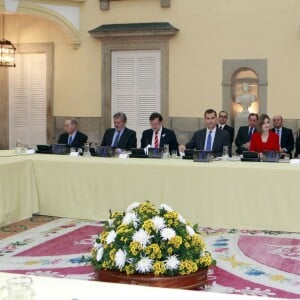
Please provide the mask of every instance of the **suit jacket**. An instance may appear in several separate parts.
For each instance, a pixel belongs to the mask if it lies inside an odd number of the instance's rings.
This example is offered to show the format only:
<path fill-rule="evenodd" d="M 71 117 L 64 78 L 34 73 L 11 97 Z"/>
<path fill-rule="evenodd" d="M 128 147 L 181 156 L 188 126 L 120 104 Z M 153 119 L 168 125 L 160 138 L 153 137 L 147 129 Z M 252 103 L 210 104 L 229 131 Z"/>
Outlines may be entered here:
<path fill-rule="evenodd" d="M 123 149 L 127 149 L 136 148 L 137 146 L 137 140 L 136 133 L 134 130 L 128 129 L 126 126 L 121 136 L 117 145 L 117 148 Z M 115 131 L 115 128 L 110 128 L 106 130 L 102 141 L 101 146 L 111 146 L 112 144 L 113 139 Z"/>
<path fill-rule="evenodd" d="M 78 130 L 74 138 L 70 147 L 82 148 L 84 147 L 84 143 L 86 143 L 88 139 L 88 136 L 83 133 L 79 131 Z M 68 144 L 69 134 L 67 133 L 62 133 L 59 138 L 58 141 L 58 143 L 64 144 Z"/>
<path fill-rule="evenodd" d="M 247 151 L 249 150 L 243 147 L 242 146 L 242 145 L 250 141 L 248 139 L 249 126 L 241 126 L 238 131 L 235 141 L 236 147 L 237 145 L 237 151 L 236 149 L 237 154 L 241 154 L 244 152 L 242 151 Z M 255 128 L 253 133 L 257 131 L 256 130 Z"/>
<path fill-rule="evenodd" d="M 214 141 L 212 147 L 212 154 L 215 156 L 222 156 L 223 152 L 223 146 L 228 146 L 228 151 L 231 156 L 231 152 L 230 137 L 227 131 L 217 128 L 216 127 L 216 131 Z M 187 149 L 192 149 L 203 150 L 205 145 L 206 133 L 207 129 L 206 128 L 195 132 L 191 140 L 185 145 Z"/>
<path fill-rule="evenodd" d="M 168 144 L 170 153 L 173 151 L 171 150 L 177 150 L 178 152 L 178 142 L 175 134 L 174 131 L 166 128 L 162 127 L 162 129 L 159 147 L 163 147 L 166 144 Z M 141 141 L 141 148 L 144 148 L 148 145 L 152 143 L 153 131 L 152 129 L 148 129 L 148 130 L 143 131 Z"/>
<path fill-rule="evenodd" d="M 300 153 L 300 137 L 299 135 L 296 139 L 295 145 L 296 151 L 295 152 L 295 156 L 293 157 L 298 158 L 298 156 Z"/>
<path fill-rule="evenodd" d="M 285 148 L 287 149 L 286 154 L 287 152 L 290 156 L 291 159 L 292 157 L 292 153 L 291 153 L 294 149 L 294 145 L 295 143 L 293 133 L 291 129 L 284 127 L 282 127 L 281 135 L 280 146 L 281 148 Z M 271 131 L 276 132 L 274 127 L 273 129 L 272 127 Z"/>
<path fill-rule="evenodd" d="M 226 124 L 225 124 L 223 128 L 223 130 L 225 130 L 229 133 L 231 145 L 233 143 L 234 137 L 234 128 Z"/>

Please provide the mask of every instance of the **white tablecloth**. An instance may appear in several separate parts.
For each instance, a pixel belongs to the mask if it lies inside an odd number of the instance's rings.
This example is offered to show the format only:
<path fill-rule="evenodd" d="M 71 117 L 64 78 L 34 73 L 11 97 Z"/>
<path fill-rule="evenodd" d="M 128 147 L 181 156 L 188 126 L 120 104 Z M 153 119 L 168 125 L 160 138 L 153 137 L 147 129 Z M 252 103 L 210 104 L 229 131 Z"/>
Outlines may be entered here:
<path fill-rule="evenodd" d="M 0 224 L 8 223 L 27 216 L 38 211 L 42 214 L 74 218 L 79 218 L 99 220 L 107 218 L 109 210 L 123 210 L 132 202 L 149 200 L 156 204 L 167 203 L 193 223 L 198 223 L 202 226 L 219 227 L 242 229 L 259 229 L 289 231 L 299 232 L 300 226 L 300 210 L 299 189 L 300 165 L 294 165 L 283 163 L 218 162 L 206 163 L 199 163 L 178 159 L 159 160 L 155 159 L 127 159 L 90 157 L 92 158 L 51 155 L 33 155 L 18 157 L 0 157 L 0 186 L 1 190 L 0 207 Z"/>
<path fill-rule="evenodd" d="M 34 300 L 82 300 L 122 299 L 139 300 L 192 300 L 196 299 L 211 300 L 209 299 L 218 300 L 249 300 L 249 296 L 221 294 L 197 291 L 189 291 L 176 289 L 156 288 L 142 286 L 119 284 L 101 282 L 85 281 L 78 280 L 50 278 L 44 277 L 30 276 L 33 280 L 33 287 L 35 294 Z M 0 272 L 0 286 L 4 286 L 7 279 L 16 275 Z M 251 299 L 256 300 L 261 298 L 255 296 L 251 296 Z"/>

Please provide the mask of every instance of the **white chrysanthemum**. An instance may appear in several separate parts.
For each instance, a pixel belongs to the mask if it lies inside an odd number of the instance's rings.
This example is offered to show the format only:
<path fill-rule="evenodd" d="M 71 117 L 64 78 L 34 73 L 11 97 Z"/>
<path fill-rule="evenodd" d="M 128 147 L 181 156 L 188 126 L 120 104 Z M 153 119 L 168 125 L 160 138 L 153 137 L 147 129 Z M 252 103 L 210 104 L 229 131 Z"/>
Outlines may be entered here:
<path fill-rule="evenodd" d="M 124 217 L 122 221 L 123 226 L 124 225 L 127 225 L 131 223 L 133 223 L 135 229 L 136 228 L 138 227 L 139 220 L 135 212 L 127 212 Z"/>
<path fill-rule="evenodd" d="M 167 211 L 168 212 L 172 212 L 173 210 L 171 207 L 166 204 L 161 204 L 160 207 L 160 209 L 163 209 Z"/>
<path fill-rule="evenodd" d="M 178 219 L 181 223 L 186 224 L 186 219 L 183 218 L 181 214 L 178 214 Z"/>
<path fill-rule="evenodd" d="M 110 244 L 114 242 L 117 235 L 117 233 L 113 230 L 111 230 L 107 236 L 106 241 L 107 244 Z"/>
<path fill-rule="evenodd" d="M 160 233 L 161 233 L 161 236 L 163 240 L 169 240 L 177 235 L 176 234 L 176 233 L 174 229 L 170 228 L 163 228 Z"/>
<path fill-rule="evenodd" d="M 126 212 L 130 212 L 134 209 L 138 207 L 140 204 L 139 202 L 134 202 L 128 206 L 126 210 Z"/>
<path fill-rule="evenodd" d="M 146 245 L 150 243 L 151 236 L 143 229 L 142 228 L 133 234 L 133 238 L 132 236 L 133 241 L 136 241 L 141 244 L 141 245 L 143 249 L 147 246 Z"/>
<path fill-rule="evenodd" d="M 152 266 L 153 260 L 147 257 L 144 257 L 140 259 L 136 265 L 136 271 L 140 273 L 146 273 L 151 271 L 152 270 Z"/>
<path fill-rule="evenodd" d="M 165 262 L 166 269 L 169 270 L 175 270 L 179 267 L 180 263 L 180 262 L 177 257 L 176 255 L 171 255 L 173 256 L 169 256 Z"/>
<path fill-rule="evenodd" d="M 101 261 L 101 260 L 103 256 L 104 248 L 102 247 L 98 249 L 96 259 L 98 262 Z"/>
<path fill-rule="evenodd" d="M 100 243 L 95 242 L 93 247 L 94 249 L 98 249 L 103 247 L 104 246 Z"/>
<path fill-rule="evenodd" d="M 116 252 L 115 257 L 115 263 L 117 267 L 121 269 L 122 268 L 124 267 L 126 260 L 126 251 L 124 251 L 120 249 Z"/>
<path fill-rule="evenodd" d="M 188 225 L 187 224 L 186 229 L 188 233 L 188 234 L 192 236 L 196 234 L 192 227 Z"/>
<path fill-rule="evenodd" d="M 165 221 L 162 217 L 158 216 L 154 216 L 151 220 L 153 224 L 154 229 L 157 231 L 161 230 L 161 229 L 165 228 L 166 224 L 165 226 Z"/>

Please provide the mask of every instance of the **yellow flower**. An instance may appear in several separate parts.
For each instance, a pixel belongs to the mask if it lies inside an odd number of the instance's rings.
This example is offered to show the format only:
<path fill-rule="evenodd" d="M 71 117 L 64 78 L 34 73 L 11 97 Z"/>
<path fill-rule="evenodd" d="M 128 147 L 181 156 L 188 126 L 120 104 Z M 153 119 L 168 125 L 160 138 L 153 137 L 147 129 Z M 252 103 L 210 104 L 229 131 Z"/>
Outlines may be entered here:
<path fill-rule="evenodd" d="M 110 259 L 113 261 L 114 261 L 116 252 L 116 249 L 115 248 L 113 249 L 109 252 Z"/>
<path fill-rule="evenodd" d="M 156 261 L 153 265 L 154 275 L 157 276 L 164 274 L 165 270 L 165 266 L 163 262 L 159 261 Z"/>
<path fill-rule="evenodd" d="M 135 241 L 132 241 L 129 246 L 130 252 L 135 256 L 137 256 L 140 250 L 142 249 L 139 242 Z"/>
<path fill-rule="evenodd" d="M 173 248 L 171 247 L 169 247 L 167 251 L 169 255 L 170 253 L 170 256 L 173 252 Z"/>
<path fill-rule="evenodd" d="M 169 219 L 178 220 L 178 213 L 174 211 L 170 211 L 172 212 L 168 212 L 164 214 L 164 218 Z"/>
<path fill-rule="evenodd" d="M 186 244 L 184 244 L 186 248 L 187 249 L 188 249 L 192 246 L 187 242 L 184 243 Z"/>
<path fill-rule="evenodd" d="M 209 266 L 212 262 L 212 258 L 210 253 L 206 252 L 204 256 L 200 257 L 199 262 L 200 265 L 203 266 Z"/>
<path fill-rule="evenodd" d="M 142 227 L 144 229 L 149 233 L 151 233 L 151 232 L 153 228 L 153 223 L 151 219 L 146 220 L 143 224 Z"/>
<path fill-rule="evenodd" d="M 205 245 L 203 241 L 200 237 L 201 236 L 195 235 L 193 235 L 192 238 L 192 243 L 191 241 L 192 246 L 200 246 L 201 248 L 205 247 Z"/>
<path fill-rule="evenodd" d="M 123 215 L 121 212 L 117 211 L 115 212 L 111 215 L 112 220 L 113 219 L 115 219 L 117 217 L 122 217 Z"/>
<path fill-rule="evenodd" d="M 127 275 L 130 275 L 135 273 L 134 265 L 130 264 L 130 265 L 125 266 L 125 271 Z"/>
<path fill-rule="evenodd" d="M 180 262 L 179 271 L 180 274 L 183 275 L 190 274 L 196 272 L 198 269 L 198 267 L 196 263 L 190 260 L 185 260 Z"/>
<path fill-rule="evenodd" d="M 150 256 L 151 259 L 156 259 L 156 258 L 160 259 L 162 256 L 161 250 L 158 244 L 154 243 L 155 244 L 152 244 L 146 247 L 145 251 L 148 256 Z"/>
<path fill-rule="evenodd" d="M 177 247 L 177 249 L 181 246 L 182 242 L 182 240 L 181 236 L 176 236 L 172 238 L 171 238 L 168 243 L 171 244 L 173 244 L 176 249 Z"/>
<path fill-rule="evenodd" d="M 107 237 L 109 233 L 110 232 L 106 231 L 102 233 L 100 239 L 102 244 L 105 244 L 106 242 Z"/>

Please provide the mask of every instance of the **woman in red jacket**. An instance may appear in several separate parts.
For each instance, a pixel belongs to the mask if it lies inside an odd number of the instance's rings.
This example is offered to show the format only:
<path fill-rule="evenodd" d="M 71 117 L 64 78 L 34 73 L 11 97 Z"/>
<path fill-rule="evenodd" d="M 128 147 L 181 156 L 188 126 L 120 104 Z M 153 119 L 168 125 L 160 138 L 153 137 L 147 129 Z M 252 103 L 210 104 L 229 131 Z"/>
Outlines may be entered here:
<path fill-rule="evenodd" d="M 250 151 L 254 151 L 259 152 L 261 157 L 264 151 L 278 151 L 280 150 L 279 141 L 279 137 L 277 133 L 270 131 L 270 119 L 268 115 L 266 114 L 261 114 L 257 122 L 257 132 L 253 133 L 251 140 L 250 147 Z"/>

